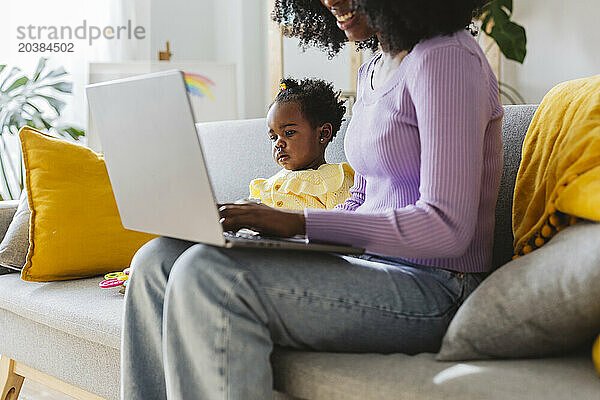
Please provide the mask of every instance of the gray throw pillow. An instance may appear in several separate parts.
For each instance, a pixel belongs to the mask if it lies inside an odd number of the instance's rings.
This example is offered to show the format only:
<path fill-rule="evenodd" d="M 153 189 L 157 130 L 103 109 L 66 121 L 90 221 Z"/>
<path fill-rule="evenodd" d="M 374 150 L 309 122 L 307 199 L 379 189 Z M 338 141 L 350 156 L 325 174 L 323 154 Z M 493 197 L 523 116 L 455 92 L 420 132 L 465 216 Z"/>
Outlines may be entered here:
<path fill-rule="evenodd" d="M 0 245 L 0 265 L 4 271 L 0 273 L 17 272 L 21 270 L 25 263 L 29 245 L 29 226 L 30 212 L 27 197 L 27 193 L 23 190 L 17 210 Z"/>
<path fill-rule="evenodd" d="M 460 308 L 451 322 L 436 360 L 471 360 L 476 359 L 538 357 L 563 353 L 586 343 L 600 333 L 600 258 L 600 223 L 580 222 L 560 232 L 542 247 L 501 267 L 492 274 L 471 294 Z"/>

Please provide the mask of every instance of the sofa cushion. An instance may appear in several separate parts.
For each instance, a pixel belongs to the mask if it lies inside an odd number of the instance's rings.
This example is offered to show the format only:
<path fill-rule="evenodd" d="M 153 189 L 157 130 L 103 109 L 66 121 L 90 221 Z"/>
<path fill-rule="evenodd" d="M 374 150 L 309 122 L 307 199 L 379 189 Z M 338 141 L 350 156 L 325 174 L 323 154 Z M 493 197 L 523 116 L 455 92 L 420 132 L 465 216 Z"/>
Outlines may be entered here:
<path fill-rule="evenodd" d="M 20 132 L 20 136 L 26 175 L 26 182 L 31 218 L 29 249 L 26 262 L 21 274 L 22 279 L 29 281 L 48 281 L 72 279 L 102 274 L 127 267 L 136 251 L 154 236 L 123 228 L 105 164 L 102 156 L 84 147 L 45 135 L 29 127 L 23 127 Z"/>
<path fill-rule="evenodd" d="M 29 224 L 30 212 L 28 202 L 27 193 L 24 189 L 20 198 L 18 207 L 12 220 L 0 245 L 0 266 L 6 267 L 15 271 L 20 271 L 25 264 L 29 243 Z"/>
<path fill-rule="evenodd" d="M 494 269 L 499 267 L 510 261 L 513 255 L 512 210 L 514 187 L 521 160 L 521 152 L 523 141 L 531 120 L 537 108 L 537 105 L 520 105 L 516 106 L 505 106 L 502 127 L 503 155 L 503 168 L 496 208 L 493 257 L 492 265 Z"/>
<path fill-rule="evenodd" d="M 467 362 L 437 362 L 434 354 L 424 353 L 413 356 L 401 354 L 340 354 L 293 351 L 276 347 L 272 357 L 275 389 L 299 399 L 324 400 L 429 399 L 493 400 L 497 399 L 526 400 L 540 398 L 547 400 L 574 398 L 579 400 L 596 399 L 600 390 L 600 381 L 595 374 L 589 353 L 571 355 L 567 357 L 526 360 L 502 360 Z M 111 400 L 118 400 L 120 336 L 124 298 L 118 292 L 97 288 L 100 278 L 44 283 L 31 283 L 20 280 L 17 274 L 0 276 L 0 329 L 3 337 L 0 341 L 0 352 L 41 371 Z"/>
<path fill-rule="evenodd" d="M 7 201 L 0 201 L 0 236 L 4 237 L 10 225 L 18 207 L 19 201 L 17 200 L 9 200 Z M 14 269 L 0 266 L 0 275 L 9 273 L 13 273 L 16 271 Z"/>
<path fill-rule="evenodd" d="M 597 296 L 600 286 L 600 223 L 581 222 L 561 231 L 545 245 L 529 254 L 514 260 L 494 272 L 470 295 L 460 308 L 451 322 L 438 355 L 438 360 L 458 360 L 500 357 L 534 357 L 565 352 L 592 340 L 600 331 L 600 303 Z"/>
<path fill-rule="evenodd" d="M 65 332 L 91 342 L 95 342 L 116 349 L 120 348 L 121 323 L 124 298 L 118 291 L 101 289 L 98 285 L 102 281 L 102 277 L 57 282 L 39 283 L 26 282 L 20 279 L 18 273 L 0 276 L 0 308 L 23 317 Z M 23 334 L 24 338 L 29 338 L 30 334 Z"/>
<path fill-rule="evenodd" d="M 457 399 L 464 400 L 529 400 L 533 399 L 556 400 L 572 399 L 583 400 L 597 399 L 600 392 L 600 379 L 596 376 L 588 353 L 571 355 L 566 357 L 517 360 L 500 360 L 467 362 L 461 363 L 435 361 L 435 354 L 423 353 L 412 356 L 401 354 L 382 355 L 378 354 L 344 354 L 303 352 L 279 349 L 272 357 L 275 389 L 299 398 L 315 400 L 359 400 L 416 399 L 439 400 Z"/>
<path fill-rule="evenodd" d="M 8 311 L 0 306 L 0 354 L 15 360 L 31 368 L 54 377 L 68 384 L 95 394 L 106 400 L 119 400 L 120 364 L 120 350 L 84 339 L 67 330 L 57 329 L 36 321 Z M 14 276 L 18 278 L 17 273 L 6 276 L 0 276 L 0 285 L 4 291 L 3 279 Z M 18 399 L 22 400 L 33 400 L 22 392 Z M 38 400 L 43 397 L 34 397 Z"/>

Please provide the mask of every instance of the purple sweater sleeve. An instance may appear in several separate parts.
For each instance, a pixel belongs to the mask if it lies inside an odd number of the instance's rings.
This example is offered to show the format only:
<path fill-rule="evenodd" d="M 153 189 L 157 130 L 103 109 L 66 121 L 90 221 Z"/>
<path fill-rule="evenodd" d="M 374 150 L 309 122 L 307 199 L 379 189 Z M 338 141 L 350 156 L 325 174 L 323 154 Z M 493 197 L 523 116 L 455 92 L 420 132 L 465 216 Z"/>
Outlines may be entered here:
<path fill-rule="evenodd" d="M 430 50 L 423 54 L 406 86 L 415 108 L 420 141 L 420 197 L 416 203 L 400 208 L 390 208 L 372 212 L 361 212 L 360 208 L 354 212 L 339 210 L 326 211 L 305 209 L 307 237 L 311 240 L 332 241 L 365 248 L 369 252 L 398 257 L 419 258 L 457 257 L 464 253 L 471 241 L 477 223 L 483 160 L 483 139 L 490 116 L 489 86 L 479 58 L 460 46 L 449 46 Z M 393 157 L 399 151 L 390 143 L 377 151 L 384 152 L 383 157 Z M 370 184 L 385 184 L 385 182 L 370 182 Z M 358 198 L 364 200 L 364 192 Z"/>
<path fill-rule="evenodd" d="M 365 197 L 365 186 L 366 182 L 363 177 L 359 174 L 355 172 L 354 179 L 354 185 L 349 189 L 350 197 L 343 203 L 337 205 L 333 210 L 355 211 L 359 206 L 363 204 Z"/>

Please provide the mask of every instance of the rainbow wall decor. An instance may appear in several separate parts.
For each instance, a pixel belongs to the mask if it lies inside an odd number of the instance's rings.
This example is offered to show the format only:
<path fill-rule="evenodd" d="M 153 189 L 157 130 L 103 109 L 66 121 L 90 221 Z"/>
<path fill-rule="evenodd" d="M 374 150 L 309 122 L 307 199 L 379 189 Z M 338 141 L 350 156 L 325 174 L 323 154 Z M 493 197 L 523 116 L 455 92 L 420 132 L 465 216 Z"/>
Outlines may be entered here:
<path fill-rule="evenodd" d="M 209 86 L 216 86 L 214 82 L 208 78 L 202 75 L 184 72 L 184 78 L 187 90 L 191 94 L 195 96 L 202 97 L 206 96 L 212 100 L 214 100 L 214 97 L 210 90 Z"/>

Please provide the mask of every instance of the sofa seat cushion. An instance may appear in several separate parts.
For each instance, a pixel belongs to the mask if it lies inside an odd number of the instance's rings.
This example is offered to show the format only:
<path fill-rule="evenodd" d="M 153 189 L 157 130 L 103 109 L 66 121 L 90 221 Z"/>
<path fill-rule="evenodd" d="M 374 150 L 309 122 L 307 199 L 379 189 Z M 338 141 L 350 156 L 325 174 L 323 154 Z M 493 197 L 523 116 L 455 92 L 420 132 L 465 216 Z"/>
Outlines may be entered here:
<path fill-rule="evenodd" d="M 557 358 L 510 360 L 494 360 L 456 363 L 436 361 L 435 354 L 423 353 L 412 356 L 401 354 L 382 355 L 374 354 L 345 354 L 300 352 L 280 349 L 272 357 L 275 373 L 275 389 L 295 397 L 314 400 L 412 399 L 445 400 L 451 399 L 524 400 L 536 399 L 553 400 L 576 399 L 580 400 L 597 399 L 600 392 L 600 380 L 596 375 L 588 352 Z"/>
<path fill-rule="evenodd" d="M 124 296 L 116 290 L 101 289 L 98 284 L 102 281 L 102 277 L 44 283 L 36 283 L 21 281 L 18 272 L 0 276 L 0 308 L 11 312 L 20 316 L 68 333 L 72 335 L 116 349 L 120 349 L 120 338 L 124 300 Z"/>
<path fill-rule="evenodd" d="M 520 360 L 498 360 L 467 362 L 435 362 L 435 354 L 424 353 L 413 356 L 401 354 L 384 355 L 372 354 L 343 354 L 300 352 L 277 348 L 272 357 L 274 370 L 275 388 L 279 391 L 301 399 L 322 400 L 349 399 L 459 399 L 521 399 L 542 398 L 546 400 L 572 398 L 583 399 L 597 399 L 600 389 L 600 380 L 596 376 L 589 352 L 568 357 Z M 32 283 L 22 281 L 17 273 L 0 276 L 0 308 L 27 319 L 80 338 L 85 342 L 99 343 L 98 348 L 108 347 L 119 351 L 124 297 L 116 291 L 98 288 L 101 277 L 48 283 Z M 25 329 L 21 340 L 35 344 L 37 339 L 27 339 L 36 332 Z M 37 366 L 35 361 L 30 361 L 31 366 Z M 61 376 L 67 383 L 71 380 Z M 74 381 L 82 387 L 86 386 Z"/>
<path fill-rule="evenodd" d="M 0 308 L 0 354 L 36 370 L 54 377 L 68 384 L 95 394 L 106 400 L 120 400 L 119 392 L 120 374 L 120 350 L 81 338 L 64 330 L 52 328 L 47 325 Z M 19 400 L 33 400 L 22 393 Z"/>

